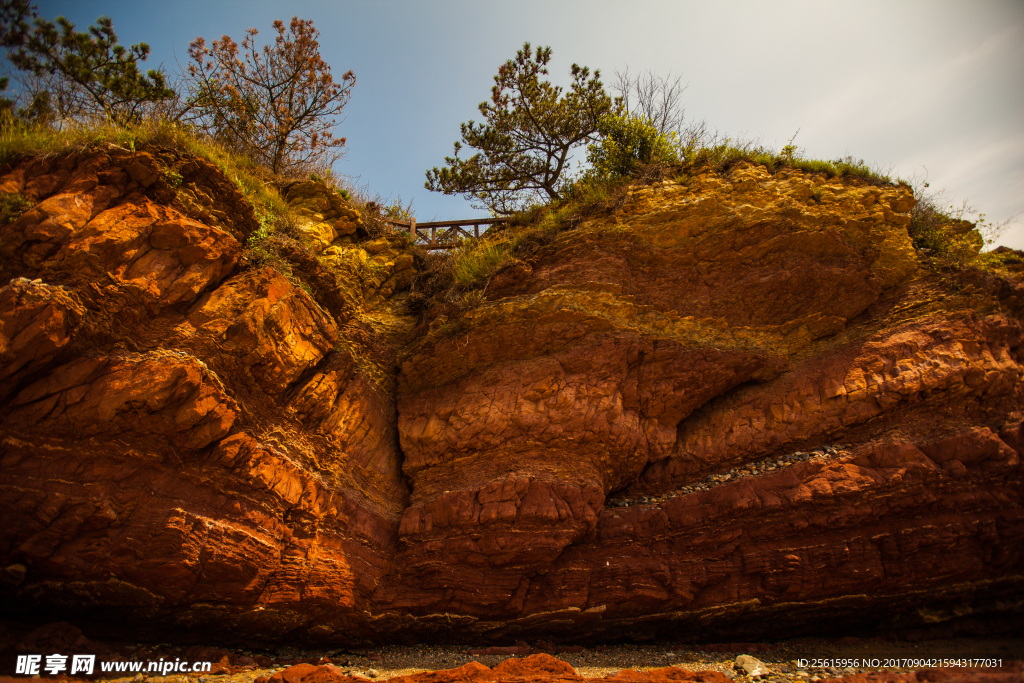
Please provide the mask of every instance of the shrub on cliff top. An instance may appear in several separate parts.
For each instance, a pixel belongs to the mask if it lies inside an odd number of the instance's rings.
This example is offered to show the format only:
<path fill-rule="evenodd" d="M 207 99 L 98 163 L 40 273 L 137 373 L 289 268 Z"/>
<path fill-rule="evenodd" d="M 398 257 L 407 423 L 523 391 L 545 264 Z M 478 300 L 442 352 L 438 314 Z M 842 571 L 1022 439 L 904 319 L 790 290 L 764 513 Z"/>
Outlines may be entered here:
<path fill-rule="evenodd" d="M 1004 258 L 981 252 L 987 246 L 994 244 L 1006 223 L 996 224 L 989 221 L 983 213 L 973 222 L 964 218 L 975 212 L 966 204 L 944 206 L 941 194 L 927 194 L 922 187 L 915 187 L 917 202 L 911 213 L 911 221 L 908 232 L 916 249 L 924 255 L 932 266 L 940 270 L 958 271 L 968 267 L 999 268 Z"/>
<path fill-rule="evenodd" d="M 653 163 L 669 164 L 679 162 L 675 150 L 675 133 L 663 134 L 650 120 L 639 116 L 624 114 L 607 114 L 601 120 L 597 129 L 601 140 L 589 146 L 587 157 L 592 173 L 603 179 L 613 179 L 631 176 L 641 167 Z"/>

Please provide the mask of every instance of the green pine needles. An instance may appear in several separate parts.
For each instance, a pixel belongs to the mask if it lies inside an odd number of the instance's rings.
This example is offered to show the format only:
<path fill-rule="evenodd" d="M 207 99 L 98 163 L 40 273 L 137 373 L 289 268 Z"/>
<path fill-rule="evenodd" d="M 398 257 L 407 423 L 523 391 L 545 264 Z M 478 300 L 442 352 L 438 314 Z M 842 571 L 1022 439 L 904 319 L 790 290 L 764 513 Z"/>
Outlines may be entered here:
<path fill-rule="evenodd" d="M 468 122 L 461 124 L 461 141 L 454 144 L 454 156 L 445 158 L 446 167 L 427 170 L 425 188 L 447 194 L 461 194 L 477 200 L 494 214 L 509 215 L 536 202 L 560 200 L 567 184 L 566 177 L 572 150 L 596 139 L 601 118 L 612 112 L 616 104 L 605 91 L 598 70 L 591 76 L 588 67 L 571 66 L 572 83 L 567 92 L 540 77 L 548 75 L 547 65 L 552 57 L 549 47 L 533 48 L 526 42 L 514 59 L 503 63 L 494 79 L 491 99 L 478 105 L 485 123 Z M 479 151 L 467 159 L 458 157 L 464 145 Z"/>
<path fill-rule="evenodd" d="M 155 69 L 142 74 L 137 65 L 148 58 L 150 48 L 145 42 L 126 47 L 119 44 L 110 18 L 101 16 L 86 32 L 77 32 L 74 25 L 63 17 L 58 17 L 55 23 L 39 17 L 29 0 L 4 0 L 0 8 L 0 45 L 8 49 L 7 57 L 13 66 L 38 78 L 63 81 L 63 87 L 53 87 L 59 101 L 46 103 L 56 107 L 58 116 L 74 110 L 122 124 L 140 120 L 147 104 L 173 98 L 177 93 L 166 85 L 165 74 Z"/>

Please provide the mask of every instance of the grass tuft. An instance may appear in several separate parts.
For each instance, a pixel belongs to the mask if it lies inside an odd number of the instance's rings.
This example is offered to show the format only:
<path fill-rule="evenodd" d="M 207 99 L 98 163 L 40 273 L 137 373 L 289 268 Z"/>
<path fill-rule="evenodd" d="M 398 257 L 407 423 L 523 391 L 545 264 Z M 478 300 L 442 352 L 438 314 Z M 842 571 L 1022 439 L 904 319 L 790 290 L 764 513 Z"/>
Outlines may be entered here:
<path fill-rule="evenodd" d="M 495 239 L 483 239 L 476 243 L 468 243 L 459 248 L 455 253 L 452 265 L 454 282 L 457 286 L 471 287 L 486 280 L 509 260 L 514 249 L 515 236 L 511 237 L 502 236 Z"/>
<path fill-rule="evenodd" d="M 68 124 L 59 130 L 47 126 L 31 125 L 15 121 L 0 126 L 0 163 L 14 163 L 25 158 L 57 156 L 101 150 L 113 145 L 129 151 L 171 149 L 208 160 L 219 168 L 237 187 L 258 212 L 284 215 L 287 211 L 287 205 L 270 183 L 271 177 L 268 171 L 247 157 L 229 150 L 218 143 L 175 122 L 159 119 L 148 119 L 136 124 L 121 126 L 104 121 Z M 181 179 L 173 170 L 168 170 L 168 182 L 173 187 L 180 185 Z"/>
<path fill-rule="evenodd" d="M 32 206 L 32 202 L 25 197 L 18 193 L 2 193 L 0 196 L 0 225 L 4 225 L 12 222 Z"/>
<path fill-rule="evenodd" d="M 793 146 L 789 145 L 780 152 L 752 143 L 735 143 L 728 140 L 720 143 L 681 150 L 682 172 L 691 172 L 702 167 L 710 167 L 718 173 L 723 173 L 736 164 L 744 161 L 763 166 L 770 172 L 774 173 L 789 168 L 811 173 L 822 174 L 827 178 L 840 177 L 858 178 L 872 185 L 892 185 L 893 181 L 889 175 L 869 165 L 864 161 L 849 156 L 833 160 L 808 159 L 801 156 Z"/>

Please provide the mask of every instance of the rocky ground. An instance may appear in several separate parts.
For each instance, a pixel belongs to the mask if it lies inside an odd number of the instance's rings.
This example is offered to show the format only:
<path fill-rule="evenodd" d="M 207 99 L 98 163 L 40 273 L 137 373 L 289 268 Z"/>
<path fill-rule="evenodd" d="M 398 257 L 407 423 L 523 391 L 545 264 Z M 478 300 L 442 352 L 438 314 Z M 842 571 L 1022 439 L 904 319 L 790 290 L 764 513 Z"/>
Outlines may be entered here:
<path fill-rule="evenodd" d="M 99 673 L 91 677 L 117 682 L 187 683 L 344 683 L 343 677 L 383 680 L 414 676 L 408 683 L 440 683 L 475 680 L 569 680 L 613 678 L 617 680 L 697 680 L 707 683 L 725 683 L 717 674 L 739 683 L 748 681 L 808 683 L 817 680 L 843 679 L 876 683 L 883 681 L 984 681 L 995 683 L 1024 680 L 1024 637 L 951 638 L 913 641 L 921 635 L 913 633 L 871 638 L 802 638 L 775 642 L 698 644 L 674 642 L 644 644 L 562 645 L 541 641 L 531 646 L 522 641 L 513 646 L 429 645 L 392 645 L 367 649 L 223 649 L 90 641 L 75 628 L 62 622 L 41 627 L 20 638 L 13 637 L 13 623 L 0 624 L 0 681 L 25 680 L 26 676 L 5 677 L 14 672 L 15 654 L 97 654 L 97 662 L 152 662 L 159 661 L 212 662 L 210 673 L 161 675 Z M 509 678 L 507 669 L 517 666 L 534 667 Z M 574 669 L 559 671 L 556 659 Z M 642 678 L 631 678 L 629 672 L 640 672 Z M 759 661 L 764 669 L 753 669 Z"/>
<path fill-rule="evenodd" d="M 647 671 L 673 666 L 695 671 L 717 671 L 734 680 L 751 680 L 735 663 L 740 655 L 749 654 L 764 663 L 770 673 L 763 679 L 769 681 L 811 681 L 879 671 L 906 673 L 923 668 L 910 666 L 828 666 L 824 660 L 834 663 L 851 660 L 861 663 L 866 659 L 915 660 L 934 658 L 958 659 L 967 658 L 995 659 L 1007 670 L 1024 661 L 1024 638 L 986 639 L 951 639 L 916 643 L 850 638 L 842 642 L 819 639 L 790 640 L 778 643 L 728 644 L 701 646 L 686 644 L 668 644 L 648 645 L 626 644 L 584 648 L 579 652 L 558 652 L 557 658 L 571 665 L 579 675 L 589 679 L 612 676 L 624 670 Z M 336 654 L 330 660 L 351 674 L 384 679 L 458 667 L 476 661 L 491 668 L 508 659 L 508 655 L 467 654 L 472 648 L 454 646 L 389 646 L 378 650 Z M 275 667 L 268 670 L 239 675 L 238 681 L 244 681 L 284 669 Z M 292 655 L 309 657 L 315 653 L 287 652 Z M 704 648 L 720 650 L 714 653 Z"/>

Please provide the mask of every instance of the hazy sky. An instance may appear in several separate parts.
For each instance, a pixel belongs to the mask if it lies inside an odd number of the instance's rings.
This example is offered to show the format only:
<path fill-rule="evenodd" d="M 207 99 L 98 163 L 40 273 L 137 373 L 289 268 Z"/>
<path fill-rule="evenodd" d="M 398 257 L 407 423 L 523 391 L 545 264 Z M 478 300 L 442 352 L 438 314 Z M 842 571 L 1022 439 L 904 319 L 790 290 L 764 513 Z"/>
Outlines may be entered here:
<path fill-rule="evenodd" d="M 381 0 L 263 2 L 259 0 L 38 0 L 41 15 L 51 19 L 62 13 L 83 29 L 101 15 L 110 15 L 122 44 L 146 41 L 154 50 L 147 67 L 162 65 L 171 73 L 186 61 L 187 44 L 198 35 L 211 39 L 226 34 L 239 41 L 250 25 L 269 38 L 273 19 L 310 18 L 321 32 L 321 53 L 337 75 L 353 69 L 358 79 L 339 134 L 348 137 L 348 153 L 336 170 L 384 197 L 412 199 L 418 221 L 484 215 L 460 197 L 446 197 L 423 189 L 425 169 L 441 165 L 458 137 L 459 123 L 479 116 L 476 105 L 488 97 L 494 73 L 525 41 L 553 48 L 552 80 L 565 85 L 572 62 L 602 70 L 606 84 L 615 70 L 671 72 L 689 85 L 683 96 L 689 119 L 703 119 L 723 134 L 754 139 L 778 149 L 799 129 L 796 143 L 812 158 L 833 158 L 849 154 L 906 179 L 927 178 L 932 190 L 944 190 L 949 204 L 967 202 L 996 222 L 1014 218 L 998 242 L 1024 250 L 1024 0 L 736 1 Z"/>

